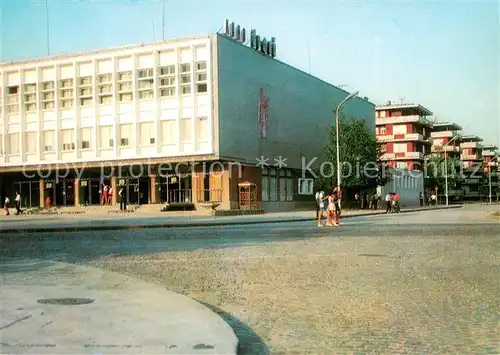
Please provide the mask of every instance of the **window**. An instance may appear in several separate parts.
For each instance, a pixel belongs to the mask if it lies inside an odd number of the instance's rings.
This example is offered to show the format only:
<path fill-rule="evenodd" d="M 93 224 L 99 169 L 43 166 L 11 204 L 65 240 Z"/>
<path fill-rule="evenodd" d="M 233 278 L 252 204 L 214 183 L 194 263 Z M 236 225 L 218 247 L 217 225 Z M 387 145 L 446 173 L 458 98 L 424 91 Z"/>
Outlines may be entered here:
<path fill-rule="evenodd" d="M 17 95 L 19 92 L 19 86 L 10 86 L 12 87 L 7 87 L 7 95 Z"/>
<path fill-rule="evenodd" d="M 73 98 L 73 89 L 63 89 L 65 90 L 61 90 L 61 97 L 65 99 L 72 98 Z"/>
<path fill-rule="evenodd" d="M 112 96 L 110 95 L 106 95 L 108 96 L 100 96 L 99 99 L 99 104 L 102 105 L 111 105 L 112 103 Z"/>
<path fill-rule="evenodd" d="M 301 178 L 299 178 L 298 183 L 299 188 L 298 188 L 300 196 L 301 195 L 312 195 L 313 193 L 313 179 Z"/>
<path fill-rule="evenodd" d="M 286 191 L 287 201 L 293 201 L 294 193 L 294 181 L 292 177 L 290 175 L 287 179 L 287 184 Z M 290 172 L 291 174 L 291 171 L 287 171 Z"/>
<path fill-rule="evenodd" d="M 178 140 L 177 121 L 173 120 L 168 120 L 164 121 L 161 121 L 160 125 L 161 129 L 161 143 L 164 144 L 176 144 Z"/>
<path fill-rule="evenodd" d="M 147 80 L 142 80 L 138 81 L 138 88 L 139 90 L 144 89 L 153 89 L 154 85 L 154 80 L 150 79 L 145 79 Z"/>
<path fill-rule="evenodd" d="M 91 106 L 93 101 L 92 97 L 88 97 L 86 98 L 81 98 L 80 101 L 80 106 Z"/>
<path fill-rule="evenodd" d="M 155 144 L 155 130 L 154 123 L 152 122 L 143 122 L 145 123 L 140 123 L 140 145 L 144 146 L 148 145 L 152 145 Z"/>
<path fill-rule="evenodd" d="M 102 84 L 110 83 L 112 79 L 112 75 L 110 74 L 102 74 L 98 76 L 98 81 L 101 85 Z"/>
<path fill-rule="evenodd" d="M 139 91 L 139 99 L 149 99 L 149 100 L 153 99 L 153 90 L 146 90 L 144 91 Z"/>
<path fill-rule="evenodd" d="M 62 144 L 62 151 L 70 151 L 75 149 L 74 129 L 67 129 L 65 130 L 61 130 Z"/>
<path fill-rule="evenodd" d="M 207 91 L 207 78 L 206 65 L 206 61 L 201 61 L 203 62 L 197 62 L 196 81 L 196 92 L 199 93 L 206 93 Z"/>
<path fill-rule="evenodd" d="M 42 85 L 42 90 L 45 91 L 54 90 L 54 83 L 53 81 L 49 81 L 47 82 L 43 82 Z"/>
<path fill-rule="evenodd" d="M 381 144 L 380 147 L 380 153 L 385 154 L 387 151 L 387 144 Z"/>
<path fill-rule="evenodd" d="M 145 99 L 152 100 L 154 95 L 153 87 L 154 89 L 153 69 L 140 69 L 138 72 L 138 83 L 137 81 L 139 99 Z"/>
<path fill-rule="evenodd" d="M 73 106 L 73 99 L 64 99 L 66 100 L 61 100 L 61 108 L 64 109 L 72 108 Z"/>
<path fill-rule="evenodd" d="M 92 84 L 92 77 L 90 76 L 80 77 L 80 86 L 91 86 Z"/>
<path fill-rule="evenodd" d="M 380 135 L 386 135 L 386 128 L 385 126 L 381 126 L 380 129 Z"/>
<path fill-rule="evenodd" d="M 172 66 L 161 67 L 160 70 L 159 82 L 160 96 L 163 97 L 175 96 L 176 91 L 175 89 L 176 83 L 175 70 L 175 66 L 171 65 Z"/>
<path fill-rule="evenodd" d="M 36 84 L 25 84 L 24 88 L 24 92 L 27 93 L 36 93 Z"/>
<path fill-rule="evenodd" d="M 398 169 L 406 169 L 407 167 L 407 162 L 402 162 L 398 161 L 397 163 L 396 161 L 396 166 L 394 166 Z"/>
<path fill-rule="evenodd" d="M 17 104 L 18 102 L 18 96 L 16 95 L 9 95 L 11 96 L 7 96 L 7 100 L 6 103 L 9 104 Z"/>
<path fill-rule="evenodd" d="M 73 87 L 73 79 L 63 79 L 65 80 L 61 80 L 61 88 L 68 88 Z"/>
<path fill-rule="evenodd" d="M 15 114 L 19 112 L 19 108 L 18 105 L 9 105 L 5 108 L 7 109 L 7 114 Z"/>
<path fill-rule="evenodd" d="M 181 73 L 180 78 L 181 90 L 181 94 L 190 94 L 191 92 L 191 69 L 190 64 L 186 63 L 187 64 L 181 64 L 180 69 Z"/>
<path fill-rule="evenodd" d="M 103 84 L 98 87 L 98 93 L 101 94 L 107 94 L 112 92 L 112 85 L 110 84 Z"/>
<path fill-rule="evenodd" d="M 100 149 L 106 149 L 113 148 L 114 144 L 113 133 L 113 126 L 101 126 L 99 127 L 100 133 L 100 143 L 99 145 Z"/>
<path fill-rule="evenodd" d="M 25 146 L 26 150 L 25 152 L 29 154 L 32 154 L 37 152 L 37 136 L 36 132 L 26 132 L 25 135 Z"/>
<path fill-rule="evenodd" d="M 54 96 L 55 96 L 53 91 L 49 91 L 47 92 L 43 92 L 42 96 L 42 100 L 45 101 L 47 101 L 54 100 Z"/>
<path fill-rule="evenodd" d="M 7 136 L 7 140 L 6 145 L 8 154 L 19 154 L 20 150 L 20 148 L 19 133 L 9 133 Z"/>
<path fill-rule="evenodd" d="M 81 88 L 80 91 L 80 96 L 83 97 L 92 96 L 92 89 L 91 87 L 87 87 L 85 88 Z"/>
<path fill-rule="evenodd" d="M 25 105 L 26 112 L 35 112 L 36 110 L 36 104 L 34 103 L 29 103 Z"/>
<path fill-rule="evenodd" d="M 147 69 L 142 69 L 138 70 L 138 78 L 143 78 L 152 77 L 153 75 L 153 69 L 151 68 Z"/>
<path fill-rule="evenodd" d="M 208 142 L 209 140 L 209 134 L 208 117 L 204 116 L 197 118 L 196 127 L 197 140 L 203 142 Z"/>
<path fill-rule="evenodd" d="M 405 143 L 396 143 L 393 145 L 394 153 L 403 153 L 407 151 L 407 144 Z"/>
<path fill-rule="evenodd" d="M 282 176 L 280 176 L 279 181 L 279 200 L 282 201 L 286 201 L 287 199 L 287 178 Z M 280 173 L 282 172 L 281 170 Z"/>
<path fill-rule="evenodd" d="M 54 108 L 54 101 L 49 101 L 47 102 L 42 102 L 42 109 L 45 110 L 53 110 Z"/>
<path fill-rule="evenodd" d="M 131 124 L 123 124 L 121 125 L 120 126 L 120 146 L 123 147 L 131 146 L 132 144 L 132 133 L 133 125 Z"/>
<path fill-rule="evenodd" d="M 263 175 L 262 178 L 262 201 L 269 201 L 269 176 L 265 175 Z"/>
<path fill-rule="evenodd" d="M 42 138 L 43 140 L 42 145 L 44 153 L 45 152 L 50 152 L 54 151 L 54 142 L 55 132 L 53 131 L 44 131 L 43 134 Z"/>
<path fill-rule="evenodd" d="M 130 71 L 126 71 L 128 72 L 122 72 L 118 73 L 118 81 L 131 81 L 132 77 L 132 72 Z"/>
<path fill-rule="evenodd" d="M 191 141 L 193 138 L 193 130 L 192 123 L 193 123 L 191 118 L 182 118 L 180 128 L 181 132 L 181 141 Z"/>
<path fill-rule="evenodd" d="M 394 125 L 393 128 L 393 134 L 405 134 L 407 133 L 407 129 L 406 125 Z"/>
<path fill-rule="evenodd" d="M 81 142 L 81 149 L 90 149 L 92 148 L 91 144 L 92 138 L 92 128 L 81 128 L 80 132 Z"/>
<path fill-rule="evenodd" d="M 0 136 L 0 155 L 1 155 L 5 154 L 3 152 L 3 137 L 1 133 Z"/>
<path fill-rule="evenodd" d="M 122 102 L 131 102 L 133 98 L 132 93 L 123 93 L 119 95 L 119 101 Z"/>
<path fill-rule="evenodd" d="M 129 82 L 125 83 L 120 83 L 119 86 L 119 92 L 127 92 L 132 90 L 132 84 Z"/>

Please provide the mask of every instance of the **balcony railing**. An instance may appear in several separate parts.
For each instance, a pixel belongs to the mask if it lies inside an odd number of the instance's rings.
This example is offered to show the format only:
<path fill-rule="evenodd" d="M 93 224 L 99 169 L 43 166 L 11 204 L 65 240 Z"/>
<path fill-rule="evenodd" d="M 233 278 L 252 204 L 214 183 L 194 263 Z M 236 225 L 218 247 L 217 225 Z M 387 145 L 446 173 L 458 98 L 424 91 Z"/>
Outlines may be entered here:
<path fill-rule="evenodd" d="M 424 159 L 424 154 L 421 152 L 400 152 L 398 153 L 386 153 L 382 155 L 381 160 L 389 160 L 414 159 Z"/>
<path fill-rule="evenodd" d="M 483 146 L 480 143 L 476 142 L 462 142 L 461 145 L 462 148 L 480 148 Z"/>
<path fill-rule="evenodd" d="M 445 137 L 451 138 L 459 135 L 459 132 L 457 131 L 440 131 L 436 132 L 431 132 L 431 137 L 436 138 L 447 138 Z"/>
<path fill-rule="evenodd" d="M 493 151 L 489 151 L 483 150 L 482 152 L 482 156 L 487 157 L 493 157 L 497 154 L 499 153 Z"/>
<path fill-rule="evenodd" d="M 436 145 L 438 146 L 434 145 L 430 149 L 434 152 L 454 152 L 459 153 L 461 152 L 461 148 L 459 146 L 455 146 L 447 145 L 449 146 Z"/>
<path fill-rule="evenodd" d="M 429 141 L 422 134 L 416 133 L 409 133 L 407 134 L 401 134 L 385 135 L 381 135 L 377 136 L 377 140 L 381 142 L 396 141 Z"/>
<path fill-rule="evenodd" d="M 460 158 L 462 160 L 481 160 L 481 156 L 480 158 L 478 154 L 462 154 Z"/>
<path fill-rule="evenodd" d="M 414 115 L 411 115 L 407 116 L 398 116 L 394 117 L 376 118 L 376 125 L 381 125 L 399 123 L 416 123 L 428 126 L 432 126 L 432 124 L 428 119 L 423 116 Z"/>

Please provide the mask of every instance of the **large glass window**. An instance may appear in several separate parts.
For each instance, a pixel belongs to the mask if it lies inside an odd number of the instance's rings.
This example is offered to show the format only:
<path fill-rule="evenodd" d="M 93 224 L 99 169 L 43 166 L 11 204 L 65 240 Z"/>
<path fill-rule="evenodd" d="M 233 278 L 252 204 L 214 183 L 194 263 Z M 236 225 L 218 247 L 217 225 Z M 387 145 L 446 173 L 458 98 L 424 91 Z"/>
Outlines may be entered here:
<path fill-rule="evenodd" d="M 92 147 L 92 128 L 81 128 L 80 133 L 81 145 L 81 149 L 91 149 Z"/>
<path fill-rule="evenodd" d="M 133 144 L 133 125 L 131 124 L 123 124 L 121 125 L 120 126 L 120 145 L 121 147 L 125 147 L 132 146 Z"/>
<path fill-rule="evenodd" d="M 54 146 L 55 148 L 55 131 L 43 131 L 42 140 L 42 150 L 45 152 L 51 152 L 55 151 Z"/>
<path fill-rule="evenodd" d="M 140 124 L 140 145 L 144 146 L 148 145 L 152 145 L 155 144 L 155 130 L 154 123 L 152 122 L 145 122 Z"/>
<path fill-rule="evenodd" d="M 19 133 L 9 133 L 7 136 L 7 146 L 8 154 L 19 154 L 20 150 L 20 146 Z"/>
<path fill-rule="evenodd" d="M 70 151 L 75 149 L 75 142 L 74 129 L 67 129 L 65 130 L 61 130 L 62 146 L 62 150 L 65 151 Z"/>
<path fill-rule="evenodd" d="M 177 125 L 177 121 L 173 120 L 167 120 L 165 121 L 161 121 L 160 125 L 161 129 L 161 143 L 164 144 L 177 144 L 178 138 Z"/>
<path fill-rule="evenodd" d="M 114 147 L 113 130 L 113 126 L 100 126 L 99 129 L 99 137 L 100 135 L 99 141 L 99 145 L 100 149 L 107 149 L 112 148 Z"/>
<path fill-rule="evenodd" d="M 26 149 L 25 153 L 32 154 L 37 152 L 37 146 L 36 148 L 37 142 L 37 133 L 35 132 L 26 132 L 25 135 L 25 149 Z"/>

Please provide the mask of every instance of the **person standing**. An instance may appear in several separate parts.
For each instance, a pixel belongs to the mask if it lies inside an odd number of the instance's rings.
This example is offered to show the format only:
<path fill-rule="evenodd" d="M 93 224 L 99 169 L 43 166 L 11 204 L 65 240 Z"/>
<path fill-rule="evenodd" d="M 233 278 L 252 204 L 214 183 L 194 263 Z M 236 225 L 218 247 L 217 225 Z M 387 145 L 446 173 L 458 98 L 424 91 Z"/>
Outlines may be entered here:
<path fill-rule="evenodd" d="M 108 186 L 105 184 L 103 184 L 102 191 L 102 205 L 106 205 L 108 202 Z"/>
<path fill-rule="evenodd" d="M 337 185 L 336 185 L 333 190 L 334 204 L 335 212 L 334 217 L 334 225 L 336 226 L 340 226 L 341 206 L 341 200 L 342 196 L 341 191 Z"/>
<path fill-rule="evenodd" d="M 326 197 L 325 198 L 324 193 L 325 192 L 321 191 L 319 197 L 320 195 L 319 206 L 318 223 L 318 227 L 323 227 L 323 225 L 321 222 L 324 213 L 328 214 L 327 215 L 327 216 L 325 224 L 328 224 L 329 219 L 330 219 L 328 215 L 329 211 L 327 209 L 327 201 L 324 200 L 328 200 L 328 196 Z"/>
<path fill-rule="evenodd" d="M 318 216 L 322 215 L 322 213 L 320 205 L 323 200 L 324 196 L 324 193 L 320 188 L 316 193 L 315 197 L 316 201 L 316 218 L 321 218 Z"/>
<path fill-rule="evenodd" d="M 15 202 L 16 214 L 17 215 L 21 214 L 22 213 L 21 206 L 21 194 L 20 196 L 19 192 L 16 192 Z"/>
<path fill-rule="evenodd" d="M 7 216 L 11 215 L 10 214 L 9 209 L 10 200 L 7 195 L 5 198 L 4 205 L 4 209 Z"/>
<path fill-rule="evenodd" d="M 400 213 L 400 196 L 398 192 L 394 193 L 394 208 L 396 213 Z"/>
<path fill-rule="evenodd" d="M 108 205 L 111 205 L 112 203 L 113 189 L 111 185 L 108 190 L 108 202 L 107 200 Z"/>
<path fill-rule="evenodd" d="M 355 202 L 358 208 L 360 208 L 360 197 L 358 192 L 356 192 L 354 198 L 355 198 Z"/>
<path fill-rule="evenodd" d="M 391 213 L 392 205 L 392 195 L 391 193 L 387 193 L 385 197 L 386 207 L 386 214 L 387 214 Z"/>
<path fill-rule="evenodd" d="M 423 207 L 424 205 L 424 196 L 422 192 L 420 192 L 419 196 L 420 206 Z"/>
<path fill-rule="evenodd" d="M 120 188 L 119 192 L 120 202 L 120 210 L 125 211 L 126 211 L 127 207 L 127 198 L 125 186 L 122 185 Z"/>

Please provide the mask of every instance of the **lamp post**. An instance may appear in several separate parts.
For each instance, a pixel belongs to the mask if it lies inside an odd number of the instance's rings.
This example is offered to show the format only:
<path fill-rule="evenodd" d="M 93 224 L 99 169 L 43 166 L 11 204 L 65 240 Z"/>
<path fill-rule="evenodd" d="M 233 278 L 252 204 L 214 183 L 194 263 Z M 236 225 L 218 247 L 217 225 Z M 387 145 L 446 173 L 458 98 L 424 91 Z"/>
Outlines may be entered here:
<path fill-rule="evenodd" d="M 339 150 L 339 125 L 340 127 L 339 118 L 339 111 L 342 105 L 349 100 L 354 98 L 359 94 L 359 90 L 355 92 L 350 94 L 337 106 L 335 114 L 336 124 L 336 152 L 337 174 L 337 186 L 340 191 L 341 179 L 340 157 Z M 340 200 L 339 203 L 340 205 Z"/>
<path fill-rule="evenodd" d="M 488 170 L 489 188 L 489 204 L 492 204 L 492 191 L 491 172 L 491 168 L 489 163 L 491 162 L 492 163 L 496 161 L 494 160 L 497 160 L 499 156 L 499 154 L 496 154 L 490 161 L 489 159 L 488 166 Z"/>
<path fill-rule="evenodd" d="M 447 153 L 445 149 L 444 153 L 445 157 L 445 190 L 446 206 L 450 205 L 449 204 L 448 195 L 448 180 L 447 161 Z M 443 149 L 459 137 L 461 136 L 457 135 L 446 143 L 443 147 Z"/>

